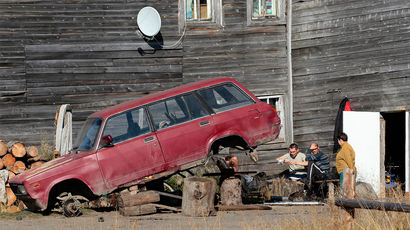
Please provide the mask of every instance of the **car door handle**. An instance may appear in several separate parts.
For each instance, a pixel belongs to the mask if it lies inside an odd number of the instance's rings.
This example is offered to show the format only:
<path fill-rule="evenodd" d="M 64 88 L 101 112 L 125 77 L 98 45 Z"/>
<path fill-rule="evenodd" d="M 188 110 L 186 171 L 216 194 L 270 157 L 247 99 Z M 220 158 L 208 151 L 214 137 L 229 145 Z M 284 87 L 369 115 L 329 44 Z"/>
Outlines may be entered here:
<path fill-rule="evenodd" d="M 202 127 L 210 124 L 210 121 L 208 120 L 206 121 L 204 121 L 200 122 L 200 127 Z"/>
<path fill-rule="evenodd" d="M 144 139 L 144 143 L 148 143 L 153 141 L 156 139 L 152 136 Z"/>

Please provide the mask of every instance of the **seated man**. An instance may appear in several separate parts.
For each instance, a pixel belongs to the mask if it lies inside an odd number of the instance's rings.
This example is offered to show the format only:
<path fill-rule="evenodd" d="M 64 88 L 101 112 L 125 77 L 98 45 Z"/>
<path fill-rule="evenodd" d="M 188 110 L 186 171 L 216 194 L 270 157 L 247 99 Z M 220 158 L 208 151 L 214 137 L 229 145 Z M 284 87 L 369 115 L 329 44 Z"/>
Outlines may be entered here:
<path fill-rule="evenodd" d="M 282 177 L 282 175 L 286 178 L 294 179 L 297 180 L 306 177 L 305 165 L 297 164 L 294 163 L 297 162 L 304 162 L 306 157 L 305 154 L 299 152 L 299 148 L 297 144 L 296 143 L 292 143 L 289 147 L 289 152 L 282 156 L 276 159 L 279 163 L 286 163 L 288 167 L 289 168 L 280 174 Z M 307 166 L 307 161 L 306 164 Z"/>
<path fill-rule="evenodd" d="M 306 184 L 307 188 L 307 194 L 309 197 L 312 193 L 316 193 L 318 196 L 317 192 L 312 191 L 312 182 L 319 180 L 325 180 L 328 176 L 330 165 L 329 161 L 328 156 L 321 152 L 319 147 L 317 143 L 313 142 L 307 152 L 306 156 L 305 161 L 295 161 L 291 163 L 295 165 L 308 166 L 307 175 L 307 180 Z"/>

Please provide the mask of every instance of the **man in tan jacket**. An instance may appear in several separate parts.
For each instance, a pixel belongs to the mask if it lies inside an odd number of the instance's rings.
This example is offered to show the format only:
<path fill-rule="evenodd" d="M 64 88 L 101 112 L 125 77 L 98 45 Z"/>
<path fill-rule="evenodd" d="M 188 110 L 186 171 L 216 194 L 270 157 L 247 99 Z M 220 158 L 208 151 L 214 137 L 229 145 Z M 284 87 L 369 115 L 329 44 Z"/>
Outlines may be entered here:
<path fill-rule="evenodd" d="M 352 169 L 356 172 L 355 161 L 355 152 L 352 147 L 348 142 L 348 138 L 346 134 L 342 132 L 337 137 L 338 142 L 341 147 L 339 151 L 336 156 L 336 167 L 337 171 L 340 176 L 340 187 L 342 190 L 343 176 L 343 170 L 344 168 L 348 168 Z"/>

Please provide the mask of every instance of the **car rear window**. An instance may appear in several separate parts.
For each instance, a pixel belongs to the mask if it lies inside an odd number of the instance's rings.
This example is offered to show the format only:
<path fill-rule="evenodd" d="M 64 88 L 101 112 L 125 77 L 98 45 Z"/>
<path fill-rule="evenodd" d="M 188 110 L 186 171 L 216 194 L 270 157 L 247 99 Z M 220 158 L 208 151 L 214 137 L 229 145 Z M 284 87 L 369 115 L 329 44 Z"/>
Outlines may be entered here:
<path fill-rule="evenodd" d="M 198 93 L 203 97 L 205 101 L 214 111 L 216 113 L 229 110 L 240 107 L 248 105 L 253 103 L 252 99 L 250 98 L 243 92 L 232 84 L 225 84 L 198 91 L 200 92 Z"/>

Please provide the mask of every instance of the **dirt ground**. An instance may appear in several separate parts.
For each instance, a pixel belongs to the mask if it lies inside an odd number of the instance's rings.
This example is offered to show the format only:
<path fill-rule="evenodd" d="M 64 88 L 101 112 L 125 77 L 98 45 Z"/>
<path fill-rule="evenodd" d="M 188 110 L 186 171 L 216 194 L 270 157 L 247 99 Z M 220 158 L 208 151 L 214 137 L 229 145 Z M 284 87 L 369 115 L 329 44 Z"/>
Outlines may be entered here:
<path fill-rule="evenodd" d="M 0 223 L 1 229 L 10 230 L 79 230 L 97 229 L 99 230 L 114 229 L 133 229 L 156 230 L 162 230 L 217 229 L 277 229 L 278 224 L 284 221 L 291 221 L 296 218 L 299 220 L 319 215 L 328 215 L 329 211 L 329 207 L 325 205 L 323 206 L 273 206 L 271 210 L 224 211 L 217 212 L 215 216 L 205 217 L 187 217 L 180 213 L 159 213 L 152 215 L 128 217 L 121 216 L 118 211 L 98 212 L 91 210 L 86 210 L 82 216 L 73 218 L 67 218 L 58 214 L 52 214 L 48 216 L 44 216 L 39 214 L 16 214 L 4 216 L 0 216 Z"/>

